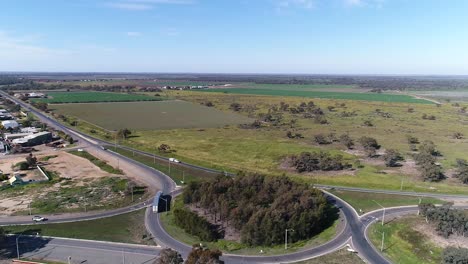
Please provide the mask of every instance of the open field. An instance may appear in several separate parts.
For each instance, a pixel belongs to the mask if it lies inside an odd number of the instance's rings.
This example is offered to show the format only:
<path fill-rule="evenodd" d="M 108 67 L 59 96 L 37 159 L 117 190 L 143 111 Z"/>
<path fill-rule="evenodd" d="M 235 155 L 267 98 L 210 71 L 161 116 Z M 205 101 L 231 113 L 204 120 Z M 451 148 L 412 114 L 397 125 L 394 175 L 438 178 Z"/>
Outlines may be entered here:
<path fill-rule="evenodd" d="M 284 244 L 268 247 L 250 247 L 244 244 L 238 242 L 222 239 L 215 242 L 207 242 L 201 241 L 198 237 L 188 234 L 174 223 L 174 217 L 173 213 L 174 209 L 184 206 L 181 197 L 176 197 L 173 201 L 171 210 L 166 213 L 161 213 L 160 218 L 162 224 L 167 233 L 172 237 L 189 245 L 202 243 L 212 249 L 218 249 L 226 253 L 253 255 L 258 255 L 262 249 L 264 254 L 267 255 L 284 254 L 298 251 L 307 247 L 313 247 L 324 243 L 332 239 L 336 234 L 338 232 L 340 220 L 336 220 L 333 225 L 309 240 L 303 241 L 299 241 L 294 243 L 288 244 L 288 249 L 284 250 Z"/>
<path fill-rule="evenodd" d="M 110 130 L 126 128 L 133 130 L 150 130 L 163 129 L 221 127 L 226 125 L 247 123 L 252 121 L 251 119 L 234 113 L 228 113 L 212 108 L 182 101 L 165 101 L 161 102 L 115 103 L 103 104 L 99 103 L 85 104 L 72 104 L 54 105 L 53 107 L 58 113 L 79 118 Z"/>
<path fill-rule="evenodd" d="M 331 193 L 336 195 L 344 200 L 354 207 L 359 214 L 361 214 L 382 208 L 376 203 L 378 203 L 385 207 L 390 207 L 410 205 L 417 205 L 419 202 L 419 197 L 413 196 L 396 195 L 373 193 L 352 192 L 348 191 L 336 190 L 332 190 Z M 446 202 L 435 198 L 421 197 L 421 203 L 428 203 L 441 204 Z"/>
<path fill-rule="evenodd" d="M 268 124 L 256 129 L 245 129 L 233 126 L 220 128 L 156 130 L 138 130 L 128 126 L 132 131 L 132 137 L 119 143 L 153 153 L 160 144 L 167 144 L 177 151 L 169 155 L 182 161 L 233 172 L 240 170 L 275 175 L 286 174 L 299 180 L 314 183 L 350 186 L 363 186 L 370 188 L 399 190 L 403 179 L 403 191 L 463 193 L 468 192 L 468 187 L 460 184 L 458 180 L 449 176 L 457 158 L 467 159 L 468 140 L 452 138 L 456 131 L 468 136 L 468 115 L 461 113 L 460 108 L 445 104 L 439 107 L 432 104 L 412 104 L 369 102 L 346 100 L 313 99 L 314 103 L 323 110 L 328 123 L 324 125 L 315 123 L 313 119 L 305 119 L 302 115 L 283 111 L 282 116 L 284 125 L 276 126 Z M 235 114 L 254 119 L 259 119 L 273 107 L 278 107 L 282 101 L 294 108 L 302 102 L 309 102 L 311 99 L 292 97 L 256 96 L 186 91 L 167 91 L 168 96 L 192 102 L 197 105 L 211 101 L 219 111 L 235 113 L 229 108 L 233 102 L 241 104 L 241 110 Z M 335 174 L 319 172 L 311 174 L 299 174 L 281 167 L 285 156 L 302 152 L 319 150 L 344 155 L 345 159 L 351 163 L 359 160 L 363 167 L 354 171 Z M 345 133 L 355 140 L 364 135 L 374 136 L 382 146 L 382 150 L 393 148 L 401 152 L 407 160 L 402 167 L 386 168 L 382 159 L 368 159 L 359 155 L 359 151 L 347 151 L 341 144 L 317 145 L 312 138 L 319 133 L 326 134 L 334 133 L 338 136 Z M 432 140 L 443 155 L 438 160 L 447 171 L 448 179 L 438 183 L 422 182 L 412 159 L 407 139 L 408 134 L 417 137 L 419 141 Z M 76 128 L 97 137 L 113 141 L 113 134 L 84 122 L 80 122 Z M 292 139 L 286 137 L 286 131 L 301 133 L 304 138 Z M 424 114 L 434 115 L 437 120 L 425 120 L 420 117 Z M 351 117 L 342 117 L 343 112 L 352 113 Z M 373 126 L 365 126 L 363 121 L 371 121 Z M 290 120 L 296 120 L 295 125 L 289 125 Z M 387 113 L 385 117 L 380 113 Z"/>
<path fill-rule="evenodd" d="M 15 226 L 4 227 L 8 233 L 17 233 L 26 232 L 24 233 L 34 235 L 38 233 L 43 236 L 50 236 L 70 238 L 117 242 L 140 244 L 154 245 L 154 243 L 150 236 L 147 232 L 145 227 L 144 220 L 145 210 L 143 209 L 138 211 L 102 219 L 69 223 L 50 224 Z"/>
<path fill-rule="evenodd" d="M 425 224 L 424 219 L 416 216 L 412 216 L 394 220 L 386 223 L 383 227 L 378 223 L 373 224 L 368 231 L 369 237 L 375 247 L 380 249 L 381 244 L 382 232 L 385 232 L 384 247 L 384 254 L 395 263 L 429 264 L 437 264 L 441 263 L 441 256 L 443 249 L 433 242 L 424 234 L 414 229 L 415 226 Z"/>
<path fill-rule="evenodd" d="M 0 192 L 0 214 L 4 215 L 21 214 L 28 214 L 30 206 L 32 214 L 47 213 L 70 212 L 77 212 L 91 210 L 115 208 L 132 204 L 131 198 L 125 192 L 126 185 L 128 180 L 122 177 L 102 170 L 88 160 L 65 152 L 54 152 L 55 155 L 47 156 L 38 155 L 37 157 L 40 164 L 52 178 L 50 181 L 46 181 L 15 186 L 13 187 L 7 186 L 2 188 Z M 138 187 L 134 189 L 134 198 L 137 200 L 145 195 L 145 187 Z M 7 162 L 10 158 L 18 159 L 12 155 L 7 160 L 3 159 L 2 162 Z"/>
<path fill-rule="evenodd" d="M 357 254 L 349 252 L 345 249 L 341 249 L 341 250 L 322 256 L 312 259 L 304 261 L 298 262 L 293 263 L 295 264 L 364 264 L 364 263 L 357 255 Z"/>
<path fill-rule="evenodd" d="M 100 102 L 122 102 L 145 101 L 159 101 L 163 98 L 156 97 L 152 97 L 139 94 L 126 94 L 122 93 L 100 92 L 47 92 L 48 98 L 38 99 L 30 99 L 35 102 L 58 103 L 77 103 Z"/>
<path fill-rule="evenodd" d="M 406 103 L 434 104 L 432 102 L 425 100 L 419 99 L 406 95 L 390 94 L 370 93 L 348 92 L 332 92 L 308 90 L 304 88 L 300 90 L 279 89 L 272 89 L 266 88 L 262 89 L 254 88 L 224 88 L 222 89 L 211 89 L 201 90 L 204 92 L 210 92 L 232 94 L 266 95 L 279 96 L 291 96 L 313 98 L 338 99 L 373 101 L 387 102 Z"/>

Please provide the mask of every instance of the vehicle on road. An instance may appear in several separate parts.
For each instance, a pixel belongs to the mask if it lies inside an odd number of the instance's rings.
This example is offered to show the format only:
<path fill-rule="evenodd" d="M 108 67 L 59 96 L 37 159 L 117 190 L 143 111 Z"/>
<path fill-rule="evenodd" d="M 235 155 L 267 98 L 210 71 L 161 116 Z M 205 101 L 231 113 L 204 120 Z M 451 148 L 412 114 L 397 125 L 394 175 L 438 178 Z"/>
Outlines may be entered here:
<path fill-rule="evenodd" d="M 176 163 L 180 163 L 180 161 L 174 158 L 169 158 L 169 161 L 172 162 Z"/>
<path fill-rule="evenodd" d="M 35 222 L 42 222 L 47 220 L 46 218 L 39 216 L 36 216 L 32 217 L 32 220 Z"/>

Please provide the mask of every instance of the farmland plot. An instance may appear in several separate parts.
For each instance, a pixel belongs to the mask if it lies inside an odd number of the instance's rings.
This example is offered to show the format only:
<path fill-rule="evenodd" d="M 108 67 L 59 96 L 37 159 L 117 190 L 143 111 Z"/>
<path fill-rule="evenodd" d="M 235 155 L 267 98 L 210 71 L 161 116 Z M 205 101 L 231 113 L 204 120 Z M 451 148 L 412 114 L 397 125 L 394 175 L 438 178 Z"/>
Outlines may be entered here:
<path fill-rule="evenodd" d="M 124 128 L 128 128 L 134 130 L 150 130 L 161 129 L 218 127 L 226 125 L 247 123 L 253 121 L 248 118 L 232 113 L 227 113 L 216 109 L 182 101 L 165 101 L 161 102 L 148 102 L 104 103 L 74 104 L 53 105 L 53 107 L 58 113 L 79 118 L 109 130 L 114 130 Z"/>

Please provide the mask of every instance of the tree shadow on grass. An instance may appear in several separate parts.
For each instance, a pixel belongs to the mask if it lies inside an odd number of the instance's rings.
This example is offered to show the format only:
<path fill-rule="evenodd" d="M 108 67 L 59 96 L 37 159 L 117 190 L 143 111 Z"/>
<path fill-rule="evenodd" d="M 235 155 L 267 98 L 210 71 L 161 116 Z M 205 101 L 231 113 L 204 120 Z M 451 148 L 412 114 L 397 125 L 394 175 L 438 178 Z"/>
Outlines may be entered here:
<path fill-rule="evenodd" d="M 24 254 L 35 252 L 45 247 L 49 243 L 51 239 L 41 237 L 36 235 L 41 232 L 41 229 L 29 229 L 22 232 L 18 232 L 18 234 L 7 236 L 0 240 L 0 259 L 17 258 L 17 248 L 19 251 L 20 256 Z M 8 228 L 5 228 L 8 234 Z M 16 244 L 18 240 L 18 249 Z"/>

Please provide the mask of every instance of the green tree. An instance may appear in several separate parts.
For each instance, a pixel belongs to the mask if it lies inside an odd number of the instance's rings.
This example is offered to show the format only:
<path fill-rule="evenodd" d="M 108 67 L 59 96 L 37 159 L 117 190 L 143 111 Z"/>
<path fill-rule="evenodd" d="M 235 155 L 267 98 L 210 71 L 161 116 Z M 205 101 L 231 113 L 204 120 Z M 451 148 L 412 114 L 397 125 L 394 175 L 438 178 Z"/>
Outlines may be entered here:
<path fill-rule="evenodd" d="M 181 264 L 183 263 L 183 259 L 179 252 L 176 251 L 170 248 L 166 248 L 162 250 L 161 251 L 158 258 L 155 260 L 153 264 Z"/>
<path fill-rule="evenodd" d="M 194 245 L 185 263 L 188 264 L 220 264 L 225 263 L 219 259 L 222 255 L 222 252 L 218 250 L 214 250 L 206 249 L 203 248 L 198 245 Z"/>
<path fill-rule="evenodd" d="M 383 158 L 387 167 L 393 167 L 398 166 L 398 162 L 404 160 L 403 156 L 396 150 L 394 149 L 388 149 L 383 156 Z"/>
<path fill-rule="evenodd" d="M 125 129 L 119 129 L 117 132 L 117 137 L 120 138 L 126 139 L 133 133 L 127 128 L 123 128 Z"/>
<path fill-rule="evenodd" d="M 37 163 L 37 158 L 30 153 L 26 158 L 26 163 L 27 163 L 29 167 L 35 166 Z"/>
<path fill-rule="evenodd" d="M 448 247 L 444 249 L 442 256 L 442 264 L 468 264 L 468 249 L 466 248 L 462 248 Z"/>

